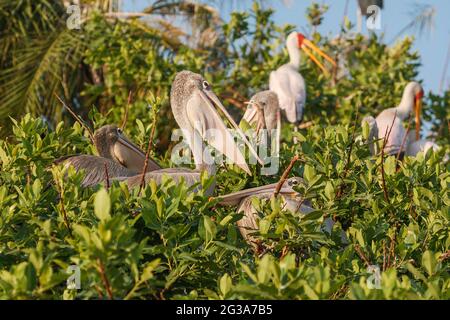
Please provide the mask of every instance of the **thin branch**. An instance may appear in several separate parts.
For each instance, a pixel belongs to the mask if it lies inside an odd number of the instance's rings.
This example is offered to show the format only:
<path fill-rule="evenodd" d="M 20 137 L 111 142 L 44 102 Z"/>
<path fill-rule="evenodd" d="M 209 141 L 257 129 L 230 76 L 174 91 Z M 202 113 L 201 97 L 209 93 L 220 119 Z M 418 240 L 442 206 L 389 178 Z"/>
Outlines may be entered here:
<path fill-rule="evenodd" d="M 108 296 L 110 300 L 114 300 L 113 295 L 111 287 L 109 281 L 105 272 L 105 268 L 102 262 L 99 258 L 97 258 L 98 268 L 102 281 L 106 290 Z"/>
<path fill-rule="evenodd" d="M 106 162 L 104 164 L 105 175 L 106 183 L 107 190 L 109 190 L 110 186 L 110 181 L 108 169 Z"/>
<path fill-rule="evenodd" d="M 357 107 L 354 120 L 353 127 L 352 135 L 349 147 L 349 149 L 346 162 L 344 169 L 343 176 L 341 176 L 342 183 L 339 188 L 336 195 L 338 199 L 342 196 L 344 189 L 345 185 L 345 181 L 344 181 L 348 174 L 350 164 L 351 160 L 351 156 L 353 149 L 355 138 L 356 131 L 359 115 L 359 105 L 358 103 Z"/>
<path fill-rule="evenodd" d="M 314 126 L 314 122 L 313 121 L 309 121 L 309 122 L 302 123 L 297 127 L 300 129 L 306 129 L 310 127 Z"/>
<path fill-rule="evenodd" d="M 369 267 L 371 264 L 367 257 L 366 257 L 364 253 L 358 244 L 355 244 L 354 246 L 355 250 L 359 257 L 363 260 L 367 267 Z"/>
<path fill-rule="evenodd" d="M 395 122 L 397 116 L 397 112 L 395 112 L 391 126 L 391 128 L 387 127 L 385 135 L 381 152 L 381 167 L 382 183 L 383 191 L 385 199 L 389 204 L 389 198 L 386 183 L 385 177 L 384 162 L 384 151 L 388 140 Z"/>
<path fill-rule="evenodd" d="M 147 151 L 141 178 L 140 186 L 138 194 L 139 195 L 141 194 L 141 190 L 145 187 L 145 178 L 148 166 L 149 160 L 152 144 L 154 134 L 156 125 L 156 121 L 154 120 L 152 127 L 151 133 L 149 138 Z"/>
<path fill-rule="evenodd" d="M 63 105 L 69 112 L 74 118 L 82 127 L 86 129 L 93 144 L 96 145 L 93 132 L 92 131 L 84 122 L 68 105 L 55 93 L 54 93 L 56 97 Z"/>
<path fill-rule="evenodd" d="M 64 196 L 62 184 L 56 182 L 56 186 L 60 195 L 60 203 L 61 209 L 63 216 L 64 223 L 66 227 L 68 230 L 70 236 L 72 237 L 72 231 L 67 214 L 64 203 Z"/>
<path fill-rule="evenodd" d="M 399 161 L 400 155 L 404 147 L 410 131 L 411 119 L 411 117 L 409 117 L 409 119 L 407 129 L 404 137 L 403 138 L 401 145 L 396 157 L 396 160 Z"/>
<path fill-rule="evenodd" d="M 278 183 L 274 192 L 274 196 L 277 197 L 281 189 L 289 174 L 293 168 L 294 164 L 298 161 L 299 161 L 299 155 L 295 155 L 291 160 L 290 164 L 288 166 L 282 175 Z"/>
<path fill-rule="evenodd" d="M 450 250 L 448 250 L 442 254 L 439 258 L 440 261 L 443 262 L 449 259 L 450 257 Z"/>
<path fill-rule="evenodd" d="M 386 268 L 392 267 L 391 266 L 391 256 L 394 261 L 395 255 L 395 251 L 394 253 L 395 247 L 396 235 L 394 232 L 394 235 L 392 239 L 391 239 L 389 251 L 387 263 Z"/>
<path fill-rule="evenodd" d="M 125 129 L 128 118 L 128 114 L 129 108 L 131 102 L 132 96 L 132 92 L 130 89 L 127 102 L 125 110 L 124 118 L 122 123 L 121 128 L 123 130 Z"/>

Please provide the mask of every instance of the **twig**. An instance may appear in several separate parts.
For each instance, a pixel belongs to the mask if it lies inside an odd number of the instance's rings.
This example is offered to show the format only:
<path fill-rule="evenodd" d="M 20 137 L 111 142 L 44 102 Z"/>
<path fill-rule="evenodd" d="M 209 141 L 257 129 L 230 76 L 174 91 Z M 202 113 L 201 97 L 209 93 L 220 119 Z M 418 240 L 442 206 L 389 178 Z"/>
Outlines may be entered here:
<path fill-rule="evenodd" d="M 97 260 L 100 275 L 106 290 L 108 296 L 110 300 L 111 300 L 115 299 L 113 297 L 112 289 L 111 289 L 109 281 L 105 272 L 105 268 L 102 262 L 98 257 Z"/>
<path fill-rule="evenodd" d="M 394 232 L 394 235 L 392 239 L 391 239 L 389 251 L 387 265 L 386 267 L 389 268 L 391 265 L 391 255 L 393 260 L 395 256 L 394 248 L 395 249 L 396 234 Z"/>
<path fill-rule="evenodd" d="M 104 164 L 105 175 L 106 183 L 107 190 L 109 190 L 110 186 L 110 182 L 108 168 L 106 162 Z"/>
<path fill-rule="evenodd" d="M 448 250 L 442 254 L 439 258 L 440 261 L 443 262 L 450 258 L 450 250 Z"/>
<path fill-rule="evenodd" d="M 387 241 L 383 240 L 383 264 L 382 271 L 385 271 L 386 269 L 386 242 Z"/>
<path fill-rule="evenodd" d="M 371 264 L 367 257 L 365 255 L 362 250 L 358 244 L 355 244 L 354 246 L 355 250 L 359 257 L 363 260 L 367 267 L 369 267 Z"/>
<path fill-rule="evenodd" d="M 344 181 L 347 176 L 351 160 L 351 156 L 355 140 L 356 129 L 359 116 L 359 104 L 358 104 L 356 109 L 354 121 L 352 135 L 349 147 L 349 149 L 346 162 L 344 169 L 343 175 L 341 177 L 342 182 L 337 192 L 336 197 L 339 198 L 342 196 L 344 189 L 345 185 L 345 181 Z"/>
<path fill-rule="evenodd" d="M 308 121 L 310 122 L 302 123 L 298 126 L 298 129 L 306 129 L 310 127 L 314 126 L 314 122 L 312 121 Z"/>
<path fill-rule="evenodd" d="M 128 115 L 129 107 L 131 102 L 132 96 L 132 92 L 130 89 L 127 102 L 125 110 L 124 118 L 121 127 L 121 129 L 124 130 L 128 119 Z"/>
<path fill-rule="evenodd" d="M 401 145 L 396 157 L 396 160 L 399 161 L 400 155 L 403 149 L 409 134 L 410 130 L 411 121 L 411 117 L 409 117 L 409 119 L 407 129 L 404 137 L 403 138 Z"/>
<path fill-rule="evenodd" d="M 86 129 L 93 144 L 96 145 L 93 132 L 92 131 L 84 122 L 68 105 L 55 93 L 54 93 L 57 98 L 69 112 L 82 127 Z"/>
<path fill-rule="evenodd" d="M 65 224 L 70 236 L 72 237 L 72 230 L 70 225 L 69 220 L 67 216 L 67 213 L 65 209 L 64 200 L 63 195 L 64 197 L 62 184 L 56 182 L 57 189 L 59 189 L 58 191 L 60 194 L 60 201 L 61 209 L 63 216 L 64 224 Z"/>
<path fill-rule="evenodd" d="M 98 285 L 94 285 L 94 289 L 97 291 L 97 295 L 98 294 L 100 299 L 103 299 L 103 292 L 102 294 L 101 290 Z"/>
<path fill-rule="evenodd" d="M 382 183 L 383 191 L 385 199 L 389 204 L 389 198 L 386 183 L 384 165 L 384 150 L 385 148 L 390 135 L 395 121 L 396 120 L 397 112 L 395 112 L 391 127 L 392 128 L 387 127 L 385 135 L 381 152 L 381 167 Z"/>
<path fill-rule="evenodd" d="M 148 166 L 149 160 L 152 144 L 154 134 L 156 125 L 156 121 L 154 121 L 148 143 L 148 146 L 145 159 L 144 165 L 141 178 L 140 186 L 138 194 L 139 197 L 141 193 L 141 191 L 145 186 L 145 178 Z"/>
<path fill-rule="evenodd" d="M 299 155 L 295 155 L 291 160 L 291 162 L 283 173 L 278 183 L 274 192 L 274 196 L 277 197 L 281 189 L 289 174 L 293 168 L 294 164 L 298 161 L 299 161 Z"/>

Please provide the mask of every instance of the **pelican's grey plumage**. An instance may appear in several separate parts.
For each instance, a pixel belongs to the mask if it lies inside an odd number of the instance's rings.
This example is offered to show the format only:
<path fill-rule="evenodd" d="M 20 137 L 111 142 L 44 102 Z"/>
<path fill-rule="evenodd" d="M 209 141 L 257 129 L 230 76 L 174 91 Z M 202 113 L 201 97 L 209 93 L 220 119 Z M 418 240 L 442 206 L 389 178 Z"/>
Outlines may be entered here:
<path fill-rule="evenodd" d="M 106 125 L 97 130 L 94 134 L 94 143 L 99 156 L 87 155 L 80 155 L 62 158 L 55 161 L 56 164 L 63 163 L 67 166 L 72 166 L 78 171 L 85 170 L 85 176 L 82 185 L 85 187 L 94 185 L 105 182 L 107 178 L 126 177 L 131 177 L 143 171 L 145 160 L 145 155 L 140 148 L 130 141 L 123 133 L 121 129 L 114 125 Z M 151 159 L 149 159 L 147 171 L 160 169 L 159 165 Z"/>
<path fill-rule="evenodd" d="M 255 196 L 260 199 L 270 199 L 274 194 L 278 183 L 274 183 L 265 186 L 247 189 L 223 196 L 218 197 L 220 201 L 219 204 L 226 206 L 233 206 L 238 205 L 238 212 L 244 214 L 243 218 L 237 222 L 238 227 L 244 239 L 256 250 L 258 246 L 256 238 L 251 234 L 259 229 L 258 224 L 259 217 L 257 211 L 252 204 L 252 200 Z M 309 202 L 304 200 L 298 192 L 294 190 L 294 187 L 304 183 L 302 179 L 298 177 L 294 177 L 286 180 L 281 187 L 279 194 L 281 196 L 284 203 L 284 208 L 294 212 L 298 212 L 302 214 L 307 214 L 315 210 L 309 206 Z"/>
<path fill-rule="evenodd" d="M 244 214 L 243 218 L 237 222 L 238 227 L 242 236 L 253 248 L 256 252 L 258 249 L 258 241 L 252 234 L 259 230 L 258 224 L 259 216 L 257 211 L 252 202 L 252 198 L 266 199 L 268 200 L 272 198 L 279 183 L 275 183 L 264 186 L 248 189 L 218 197 L 220 205 L 227 206 L 234 206 L 238 205 L 238 212 Z M 295 213 L 305 215 L 317 211 L 311 207 L 311 203 L 307 200 L 298 192 L 294 190 L 295 187 L 305 183 L 302 178 L 297 177 L 293 177 L 286 180 L 283 184 L 279 192 L 283 202 L 283 208 Z M 335 222 L 330 218 L 326 218 L 323 222 L 322 229 L 330 235 Z M 348 241 L 345 234 L 342 231 L 341 236 L 342 244 Z"/>
<path fill-rule="evenodd" d="M 208 82 L 204 80 L 202 76 L 189 71 L 182 71 L 177 74 L 172 85 L 170 96 L 171 107 L 175 119 L 182 131 L 185 138 L 193 154 L 196 170 L 184 168 L 158 170 L 147 173 L 144 178 L 146 182 L 153 180 L 160 184 L 163 176 L 168 176 L 179 182 L 182 178 L 189 187 L 200 181 L 200 173 L 205 170 L 211 175 L 215 173 L 216 168 L 213 157 L 204 152 L 203 141 L 205 141 L 211 146 L 220 152 L 233 163 L 237 165 L 247 173 L 251 173 L 243 155 L 237 146 L 232 136 L 214 107 L 218 107 L 236 128 L 241 137 L 245 136 L 234 122 L 212 90 Z M 121 178 L 117 180 L 126 181 L 130 187 L 139 186 L 142 179 L 141 175 Z M 257 155 L 248 141 L 244 139 L 252 154 Z M 206 193 L 212 193 L 210 188 Z"/>
<path fill-rule="evenodd" d="M 268 146 L 270 147 L 272 142 L 276 142 L 276 154 L 279 154 L 279 145 L 281 125 L 281 111 L 277 95 L 275 92 L 268 90 L 257 93 L 249 101 L 247 109 L 240 123 L 244 121 L 248 123 L 256 132 L 256 140 L 258 143 L 261 141 L 260 132 L 263 129 L 267 130 Z M 275 139 L 273 139 L 272 135 L 275 131 L 276 133 Z"/>

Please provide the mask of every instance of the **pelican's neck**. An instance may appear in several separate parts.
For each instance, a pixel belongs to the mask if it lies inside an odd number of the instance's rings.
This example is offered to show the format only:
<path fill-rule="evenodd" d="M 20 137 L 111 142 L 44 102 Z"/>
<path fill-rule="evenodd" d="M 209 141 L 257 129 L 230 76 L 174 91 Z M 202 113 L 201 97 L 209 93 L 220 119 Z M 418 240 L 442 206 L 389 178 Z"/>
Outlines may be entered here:
<path fill-rule="evenodd" d="M 214 158 L 208 150 L 202 138 L 199 133 L 192 128 L 189 130 L 183 130 L 185 137 L 192 152 L 194 160 L 196 170 L 201 171 L 207 171 L 210 176 L 216 173 L 216 168 Z"/>
<path fill-rule="evenodd" d="M 403 94 L 402 99 L 399 105 L 396 109 L 397 113 L 397 116 L 402 120 L 404 120 L 409 117 L 409 115 L 413 112 L 415 101 L 415 99 L 413 91 L 411 90 L 406 89 Z"/>
<path fill-rule="evenodd" d="M 287 49 L 289 54 L 290 60 L 290 62 L 289 63 L 295 67 L 297 70 L 300 66 L 300 50 L 298 47 L 296 42 L 288 42 L 287 45 Z"/>

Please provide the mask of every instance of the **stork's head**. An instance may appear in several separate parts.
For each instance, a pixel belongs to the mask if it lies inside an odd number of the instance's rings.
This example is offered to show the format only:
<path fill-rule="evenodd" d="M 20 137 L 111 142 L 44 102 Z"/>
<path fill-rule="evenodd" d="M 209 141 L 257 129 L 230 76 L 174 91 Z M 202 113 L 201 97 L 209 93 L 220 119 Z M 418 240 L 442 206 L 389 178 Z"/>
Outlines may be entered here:
<path fill-rule="evenodd" d="M 297 48 L 302 50 L 306 53 L 308 57 L 314 61 L 325 74 L 329 74 L 327 70 L 321 62 L 314 56 L 312 51 L 316 52 L 317 54 L 321 56 L 333 65 L 334 69 L 337 66 L 335 61 L 321 50 L 314 44 L 303 35 L 302 33 L 294 31 L 288 35 L 286 43 L 288 48 Z"/>
<path fill-rule="evenodd" d="M 420 118 L 422 106 L 422 101 L 424 94 L 424 92 L 422 86 L 417 82 L 410 82 L 406 87 L 404 91 L 403 98 L 409 100 L 413 97 L 414 105 L 414 109 L 416 129 L 416 140 L 419 140 L 420 138 L 421 118 Z M 413 113 L 413 110 L 410 110 L 409 113 Z"/>

